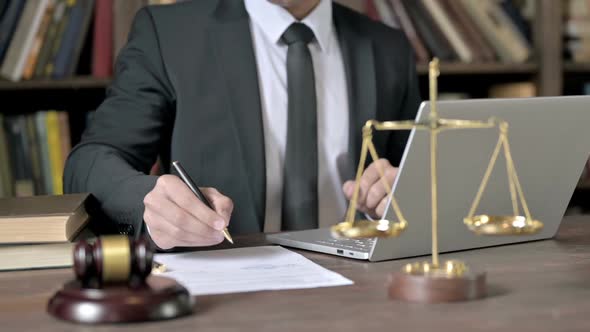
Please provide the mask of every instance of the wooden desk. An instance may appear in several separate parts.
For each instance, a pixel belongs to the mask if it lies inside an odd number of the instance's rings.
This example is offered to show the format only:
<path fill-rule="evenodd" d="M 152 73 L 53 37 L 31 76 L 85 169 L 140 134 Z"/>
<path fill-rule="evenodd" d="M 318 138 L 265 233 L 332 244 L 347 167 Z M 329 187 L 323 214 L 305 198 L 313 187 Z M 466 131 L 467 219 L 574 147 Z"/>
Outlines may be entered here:
<path fill-rule="evenodd" d="M 485 331 L 590 331 L 590 217 L 567 217 L 564 222 L 556 239 L 469 251 L 443 256 L 461 259 L 486 269 L 492 294 L 487 299 L 462 303 L 427 305 L 391 301 L 387 299 L 385 285 L 387 274 L 401 267 L 408 260 L 401 260 L 378 263 L 369 263 L 301 251 L 305 256 L 325 267 L 340 273 L 355 281 L 354 286 L 284 291 L 274 291 L 198 297 L 195 315 L 177 320 L 121 326 L 84 326 L 61 322 L 45 313 L 46 302 L 55 289 L 72 276 L 70 269 L 0 273 L 0 331 L 104 331 L 108 330 L 169 331 L 241 330 L 246 331 L 296 331 L 307 330 L 332 331 Z M 263 237 L 253 237 L 251 241 L 260 241 Z"/>

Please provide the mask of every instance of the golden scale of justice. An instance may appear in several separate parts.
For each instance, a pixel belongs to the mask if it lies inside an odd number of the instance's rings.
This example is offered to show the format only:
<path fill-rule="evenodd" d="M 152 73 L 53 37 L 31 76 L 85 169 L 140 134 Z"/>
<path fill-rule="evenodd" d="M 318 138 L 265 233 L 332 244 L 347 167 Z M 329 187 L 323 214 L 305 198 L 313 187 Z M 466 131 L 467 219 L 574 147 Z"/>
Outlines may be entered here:
<path fill-rule="evenodd" d="M 405 265 L 401 271 L 395 272 L 389 278 L 388 292 L 392 299 L 421 302 L 444 302 L 476 299 L 486 295 L 485 273 L 472 270 L 463 262 L 455 260 L 439 261 L 437 230 L 438 226 L 437 187 L 437 149 L 438 135 L 446 130 L 499 128 L 499 138 L 471 207 L 463 222 L 470 230 L 479 235 L 523 235 L 536 233 L 544 226 L 541 222 L 532 218 L 522 190 L 511 154 L 508 137 L 508 123 L 496 118 L 491 118 L 486 121 L 475 121 L 440 118 L 437 112 L 437 79 L 439 75 L 439 61 L 435 58 L 429 64 L 430 113 L 428 120 L 422 122 L 408 121 L 395 121 L 379 122 L 369 119 L 363 128 L 363 138 L 359 164 L 356 175 L 354 192 L 347 211 L 345 221 L 332 227 L 332 236 L 338 238 L 388 238 L 400 236 L 408 225 L 386 179 L 381 168 L 377 167 L 397 221 L 387 220 L 372 221 L 366 220 L 355 220 L 361 178 L 368 152 L 373 160 L 379 159 L 372 140 L 373 130 L 381 131 L 400 130 L 425 130 L 430 132 L 432 239 L 432 262 L 416 262 Z M 478 206 L 501 149 L 504 153 L 510 193 L 514 215 L 499 216 L 482 214 L 475 215 Z M 520 206 L 524 212 L 524 216 L 520 215 Z"/>

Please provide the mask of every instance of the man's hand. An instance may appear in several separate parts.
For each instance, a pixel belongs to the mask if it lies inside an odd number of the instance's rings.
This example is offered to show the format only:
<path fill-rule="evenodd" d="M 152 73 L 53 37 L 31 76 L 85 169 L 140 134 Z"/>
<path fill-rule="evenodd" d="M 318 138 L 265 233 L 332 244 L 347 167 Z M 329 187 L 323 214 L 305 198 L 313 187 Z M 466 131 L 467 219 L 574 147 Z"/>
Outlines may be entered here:
<path fill-rule="evenodd" d="M 389 186 L 391 186 L 398 172 L 398 168 L 392 166 L 387 159 L 380 159 L 370 164 L 364 172 L 360 180 L 360 186 L 357 209 L 368 214 L 374 218 L 381 218 L 385 210 L 387 202 L 387 193 L 381 179 L 377 166 L 380 167 Z M 355 184 L 354 180 L 349 180 L 344 183 L 343 187 L 343 191 L 348 200 L 352 199 Z"/>
<path fill-rule="evenodd" d="M 159 177 L 155 187 L 144 198 L 145 209 L 143 217 L 149 229 L 149 233 L 156 245 L 162 249 L 168 249 L 178 246 L 208 246 L 217 244 L 223 241 L 224 237 L 222 231 L 228 225 L 233 208 L 233 201 L 213 188 L 200 188 L 215 210 L 209 208 L 197 198 L 181 179 L 173 175 L 164 175 Z"/>

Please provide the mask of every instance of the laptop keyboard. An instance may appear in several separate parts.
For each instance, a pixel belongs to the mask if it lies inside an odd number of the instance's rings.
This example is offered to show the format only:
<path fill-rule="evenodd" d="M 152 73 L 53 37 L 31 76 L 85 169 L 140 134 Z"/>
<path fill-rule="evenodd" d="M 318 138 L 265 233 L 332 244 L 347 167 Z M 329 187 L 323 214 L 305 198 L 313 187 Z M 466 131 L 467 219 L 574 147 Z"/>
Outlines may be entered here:
<path fill-rule="evenodd" d="M 375 238 L 359 239 L 335 239 L 331 238 L 324 240 L 318 240 L 314 241 L 315 243 L 332 247 L 340 249 L 344 249 L 353 251 L 366 252 L 370 252 L 373 246 L 376 239 Z"/>

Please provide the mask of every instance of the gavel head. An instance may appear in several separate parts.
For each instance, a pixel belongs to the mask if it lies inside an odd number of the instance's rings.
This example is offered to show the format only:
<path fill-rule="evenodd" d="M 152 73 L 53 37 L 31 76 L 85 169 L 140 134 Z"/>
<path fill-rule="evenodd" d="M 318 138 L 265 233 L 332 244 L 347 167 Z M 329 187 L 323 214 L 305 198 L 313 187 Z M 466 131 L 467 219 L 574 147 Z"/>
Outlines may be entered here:
<path fill-rule="evenodd" d="M 154 248 L 148 240 L 144 238 L 134 240 L 126 236 L 113 235 L 99 237 L 93 244 L 83 240 L 77 243 L 74 249 L 74 270 L 76 277 L 85 288 L 101 288 L 106 284 L 127 284 L 132 287 L 136 287 L 144 284 L 147 277 L 151 272 L 153 261 Z"/>

